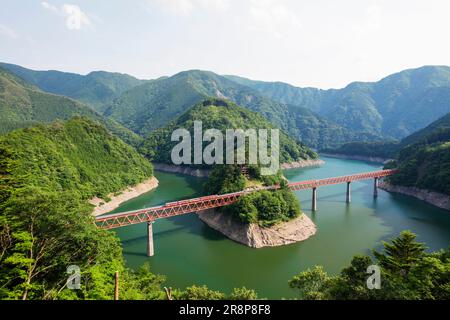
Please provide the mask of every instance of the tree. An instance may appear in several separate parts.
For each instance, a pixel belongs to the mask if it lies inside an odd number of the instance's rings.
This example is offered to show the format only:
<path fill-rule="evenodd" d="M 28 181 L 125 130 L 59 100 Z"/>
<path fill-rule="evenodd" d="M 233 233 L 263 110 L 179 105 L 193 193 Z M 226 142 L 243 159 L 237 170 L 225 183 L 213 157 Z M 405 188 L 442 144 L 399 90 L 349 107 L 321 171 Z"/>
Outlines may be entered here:
<path fill-rule="evenodd" d="M 426 247 L 423 243 L 419 243 L 415 241 L 416 235 L 409 231 L 403 231 L 398 238 L 392 240 L 392 244 L 383 241 L 384 250 L 383 254 L 374 250 L 374 255 L 378 260 L 381 266 L 392 272 L 399 272 L 406 275 L 414 264 L 415 264 L 424 256 Z"/>

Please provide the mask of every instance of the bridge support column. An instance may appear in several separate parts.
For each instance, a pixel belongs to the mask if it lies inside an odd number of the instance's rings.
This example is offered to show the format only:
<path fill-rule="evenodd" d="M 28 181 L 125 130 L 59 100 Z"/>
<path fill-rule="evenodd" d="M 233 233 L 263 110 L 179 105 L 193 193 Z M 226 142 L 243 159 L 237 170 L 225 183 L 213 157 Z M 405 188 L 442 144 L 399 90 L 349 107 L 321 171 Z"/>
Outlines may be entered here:
<path fill-rule="evenodd" d="M 312 211 L 317 211 L 317 187 L 313 187 L 312 190 Z"/>
<path fill-rule="evenodd" d="M 149 256 L 149 257 L 154 255 L 154 248 L 153 237 L 153 233 L 152 226 L 153 222 L 148 222 L 147 227 L 147 256 Z"/>
<path fill-rule="evenodd" d="M 376 177 L 374 179 L 374 197 L 377 197 L 378 195 L 378 179 L 380 178 Z"/>
<path fill-rule="evenodd" d="M 347 183 L 346 198 L 346 203 L 350 203 L 351 201 L 351 183 L 349 180 Z"/>

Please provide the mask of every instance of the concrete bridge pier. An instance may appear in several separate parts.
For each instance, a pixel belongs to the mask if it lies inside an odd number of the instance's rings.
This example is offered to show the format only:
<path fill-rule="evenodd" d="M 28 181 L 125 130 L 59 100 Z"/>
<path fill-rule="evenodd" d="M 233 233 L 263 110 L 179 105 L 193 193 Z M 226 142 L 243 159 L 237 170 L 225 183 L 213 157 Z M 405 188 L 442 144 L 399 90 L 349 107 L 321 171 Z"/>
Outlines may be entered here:
<path fill-rule="evenodd" d="M 152 226 L 153 222 L 151 221 L 152 222 L 148 222 L 147 227 L 147 256 L 149 256 L 149 257 L 154 255 L 154 250 L 153 235 Z"/>
<path fill-rule="evenodd" d="M 349 180 L 347 183 L 346 198 L 346 203 L 350 203 L 351 201 L 351 183 Z"/>
<path fill-rule="evenodd" d="M 317 211 L 317 187 L 313 187 L 312 190 L 312 211 Z"/>
<path fill-rule="evenodd" d="M 374 179 L 374 197 L 377 197 L 378 195 L 378 179 L 380 178 L 376 177 Z"/>

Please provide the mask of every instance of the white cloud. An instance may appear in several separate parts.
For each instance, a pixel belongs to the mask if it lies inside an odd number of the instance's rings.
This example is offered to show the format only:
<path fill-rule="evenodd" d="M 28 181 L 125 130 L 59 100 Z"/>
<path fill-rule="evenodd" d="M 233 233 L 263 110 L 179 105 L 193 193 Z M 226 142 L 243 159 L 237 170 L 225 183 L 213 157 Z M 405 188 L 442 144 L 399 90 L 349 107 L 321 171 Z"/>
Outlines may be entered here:
<path fill-rule="evenodd" d="M 42 3 L 41 1 L 41 5 L 46 9 L 51 11 L 55 13 L 58 13 L 59 12 L 58 8 L 45 1 L 43 1 Z"/>
<path fill-rule="evenodd" d="M 1 25 L 0 23 L 0 36 L 6 37 L 11 39 L 15 39 L 19 38 L 18 34 L 12 29 L 4 25 Z"/>
<path fill-rule="evenodd" d="M 63 4 L 62 9 L 66 16 L 66 27 L 70 30 L 78 30 L 82 29 L 83 26 L 87 26 L 91 25 L 90 18 L 89 20 L 88 16 L 76 5 Z"/>
<path fill-rule="evenodd" d="M 80 30 L 84 28 L 84 27 L 88 27 L 92 25 L 91 21 L 88 15 L 84 12 L 83 12 L 79 6 L 70 4 L 64 4 L 59 8 L 45 1 L 41 2 L 41 4 L 44 8 L 64 18 L 67 29 L 72 30 Z"/>

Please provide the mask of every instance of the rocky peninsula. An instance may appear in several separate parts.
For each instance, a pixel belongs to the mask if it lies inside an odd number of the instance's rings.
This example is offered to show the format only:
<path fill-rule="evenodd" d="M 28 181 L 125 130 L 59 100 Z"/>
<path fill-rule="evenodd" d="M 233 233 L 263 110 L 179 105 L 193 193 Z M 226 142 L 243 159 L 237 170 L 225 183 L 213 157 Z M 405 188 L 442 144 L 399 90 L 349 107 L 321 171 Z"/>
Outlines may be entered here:
<path fill-rule="evenodd" d="M 317 229 L 315 225 L 308 216 L 302 213 L 299 217 L 287 222 L 283 222 L 267 228 L 264 228 L 255 223 L 249 224 L 244 224 L 234 217 L 230 215 L 214 209 L 198 212 L 198 217 L 210 227 L 220 232 L 232 240 L 253 248 L 259 248 L 273 246 L 278 246 L 290 244 L 308 239 L 316 233 Z"/>

